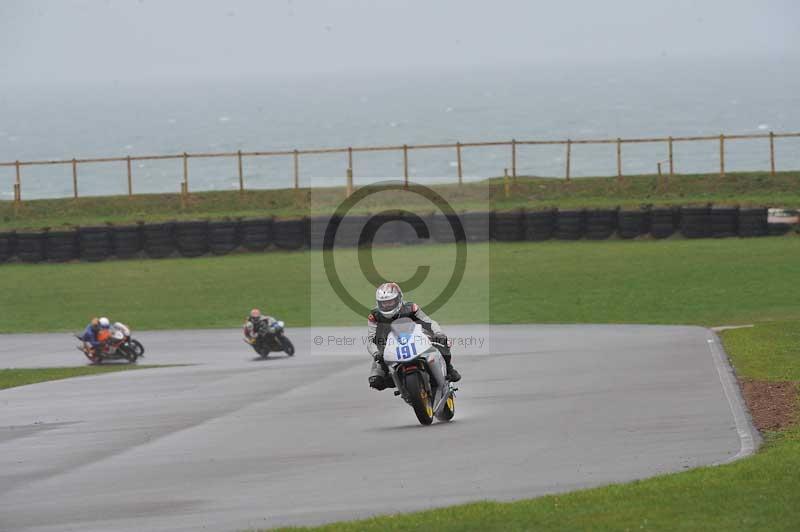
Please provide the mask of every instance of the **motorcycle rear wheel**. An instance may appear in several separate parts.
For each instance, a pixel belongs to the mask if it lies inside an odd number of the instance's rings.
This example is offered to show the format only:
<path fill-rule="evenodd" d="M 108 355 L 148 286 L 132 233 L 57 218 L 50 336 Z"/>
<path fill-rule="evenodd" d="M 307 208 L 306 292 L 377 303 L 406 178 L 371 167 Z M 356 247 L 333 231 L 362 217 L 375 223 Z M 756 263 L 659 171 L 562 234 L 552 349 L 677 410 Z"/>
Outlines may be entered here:
<path fill-rule="evenodd" d="M 124 345 L 119 347 L 119 349 L 126 360 L 130 363 L 135 364 L 137 361 L 138 355 L 129 347 Z"/>
<path fill-rule="evenodd" d="M 425 389 L 422 376 L 417 372 L 406 375 L 405 380 L 405 387 L 409 396 L 412 407 L 419 422 L 423 425 L 430 425 L 434 418 L 430 394 Z"/>

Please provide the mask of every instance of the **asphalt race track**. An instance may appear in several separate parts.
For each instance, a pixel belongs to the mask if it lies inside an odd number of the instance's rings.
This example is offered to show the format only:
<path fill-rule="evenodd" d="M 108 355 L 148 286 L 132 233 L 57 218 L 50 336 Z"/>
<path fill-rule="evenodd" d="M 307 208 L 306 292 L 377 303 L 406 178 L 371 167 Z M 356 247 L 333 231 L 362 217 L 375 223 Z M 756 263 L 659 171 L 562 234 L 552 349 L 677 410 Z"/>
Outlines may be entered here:
<path fill-rule="evenodd" d="M 715 335 L 698 327 L 628 326 L 459 326 L 446 329 L 456 341 L 455 359 L 462 374 L 454 422 L 419 426 L 410 407 L 389 391 L 377 392 L 367 387 L 369 359 L 363 344 L 364 329 L 288 329 L 297 347 L 296 357 L 258 360 L 236 330 L 134 333 L 148 348 L 144 364 L 196 364 L 62 380 L 0 391 L 0 531 L 46 531 L 236 530 L 292 524 L 313 524 L 485 499 L 508 500 L 628 480 L 731 460 L 753 452 L 756 438 Z M 69 334 L 0 336 L 0 367 L 85 365 Z"/>

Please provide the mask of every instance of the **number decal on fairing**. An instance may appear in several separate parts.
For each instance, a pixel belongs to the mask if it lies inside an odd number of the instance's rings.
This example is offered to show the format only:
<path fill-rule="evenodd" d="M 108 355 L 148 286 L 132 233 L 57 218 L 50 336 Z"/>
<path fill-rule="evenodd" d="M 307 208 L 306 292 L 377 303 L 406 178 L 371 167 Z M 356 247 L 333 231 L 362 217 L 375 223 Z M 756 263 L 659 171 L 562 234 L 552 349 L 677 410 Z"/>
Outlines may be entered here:
<path fill-rule="evenodd" d="M 396 356 L 398 360 L 405 360 L 417 355 L 416 345 L 412 342 L 412 343 L 396 347 Z"/>

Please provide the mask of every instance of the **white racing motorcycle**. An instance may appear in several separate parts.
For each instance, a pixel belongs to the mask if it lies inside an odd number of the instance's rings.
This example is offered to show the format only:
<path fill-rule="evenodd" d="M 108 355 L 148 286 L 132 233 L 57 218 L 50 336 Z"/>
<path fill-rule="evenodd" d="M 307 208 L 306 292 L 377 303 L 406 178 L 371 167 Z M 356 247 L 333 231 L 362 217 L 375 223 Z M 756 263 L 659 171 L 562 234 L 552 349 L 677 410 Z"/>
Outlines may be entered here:
<path fill-rule="evenodd" d="M 455 411 L 455 387 L 446 378 L 446 364 L 441 354 L 425 333 L 421 325 L 410 320 L 400 319 L 393 323 L 391 331 L 388 336 L 383 355 L 384 360 L 397 389 L 394 393 L 402 397 L 413 409 L 420 423 L 429 426 L 435 418 L 441 421 L 448 421 L 453 418 Z"/>
<path fill-rule="evenodd" d="M 101 364 L 105 361 L 110 360 L 126 360 L 131 363 L 136 363 L 138 358 L 144 356 L 144 347 L 138 340 L 131 338 L 131 331 L 127 326 L 119 322 L 114 322 L 108 330 L 107 337 L 98 350 L 94 353 L 88 343 L 84 343 L 80 335 L 75 335 L 82 343 L 76 347 L 94 364 Z"/>

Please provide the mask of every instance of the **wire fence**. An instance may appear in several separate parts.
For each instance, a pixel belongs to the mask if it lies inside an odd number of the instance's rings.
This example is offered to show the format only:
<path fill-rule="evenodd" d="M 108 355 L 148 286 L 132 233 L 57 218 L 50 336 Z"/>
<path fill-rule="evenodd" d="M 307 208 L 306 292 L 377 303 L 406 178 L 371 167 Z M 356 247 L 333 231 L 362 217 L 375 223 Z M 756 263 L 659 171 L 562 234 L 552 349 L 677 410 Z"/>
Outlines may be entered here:
<path fill-rule="evenodd" d="M 781 138 L 800 138 L 800 133 L 778 133 L 771 132 L 762 134 L 744 134 L 709 136 L 690 136 L 637 138 L 542 140 L 523 140 L 405 145 L 396 145 L 262 151 L 209 152 L 111 157 L 2 162 L 0 167 L 12 167 L 16 170 L 13 186 L 13 196 L 15 203 L 23 200 L 23 188 L 22 171 L 23 167 L 66 165 L 72 168 L 72 197 L 79 198 L 79 167 L 86 165 L 121 162 L 126 164 L 127 196 L 134 197 L 134 185 L 133 162 L 175 160 L 182 164 L 181 194 L 185 196 L 190 193 L 190 159 L 229 158 L 237 171 L 239 192 L 245 192 L 246 186 L 243 168 L 245 158 L 278 157 L 288 157 L 292 159 L 294 188 L 300 188 L 301 158 L 318 155 L 342 154 L 345 158 L 342 162 L 344 184 L 349 194 L 353 191 L 354 154 L 372 152 L 397 152 L 402 155 L 404 182 L 409 183 L 409 152 L 423 150 L 455 150 L 458 185 L 463 184 L 464 173 L 462 153 L 466 149 L 488 147 L 509 147 L 509 169 L 505 170 L 514 179 L 518 174 L 518 146 L 564 146 L 565 154 L 564 179 L 571 180 L 574 147 L 582 145 L 616 145 L 616 178 L 623 179 L 623 145 L 660 143 L 666 146 L 667 159 L 655 163 L 659 174 L 675 175 L 675 144 L 690 142 L 717 142 L 719 146 L 719 175 L 725 177 L 726 143 L 733 141 L 764 139 L 769 139 L 769 170 L 772 175 L 776 173 L 775 141 Z"/>

